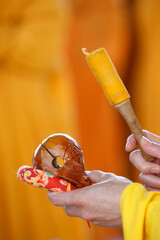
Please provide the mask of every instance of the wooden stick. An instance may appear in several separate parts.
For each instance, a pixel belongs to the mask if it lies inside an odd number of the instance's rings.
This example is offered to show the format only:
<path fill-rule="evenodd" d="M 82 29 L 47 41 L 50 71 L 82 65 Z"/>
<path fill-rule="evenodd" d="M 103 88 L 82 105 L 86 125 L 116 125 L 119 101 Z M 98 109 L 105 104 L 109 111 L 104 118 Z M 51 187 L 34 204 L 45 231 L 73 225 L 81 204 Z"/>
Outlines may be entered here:
<path fill-rule="evenodd" d="M 128 100 L 121 102 L 123 103 L 116 104 L 115 106 L 117 109 L 121 114 L 131 130 L 134 135 L 136 140 L 140 147 L 140 141 L 143 135 L 144 136 L 145 136 L 139 123 L 134 112 L 131 104 L 130 99 L 126 99 Z M 149 155 L 141 149 L 142 154 L 145 159 L 145 160 L 149 161 L 153 161 L 154 159 L 155 158 Z"/>
<path fill-rule="evenodd" d="M 87 62 L 95 76 L 98 81 L 102 87 L 104 91 L 106 96 L 111 104 L 115 106 L 121 114 L 130 128 L 134 135 L 139 145 L 140 145 L 140 140 L 144 134 L 140 125 L 136 117 L 130 102 L 130 96 L 128 92 L 118 74 L 110 58 L 105 49 L 101 48 L 93 51 L 94 52 L 88 53 L 85 48 L 82 50 L 86 57 Z M 154 158 L 150 156 L 141 149 L 142 153 L 144 157 L 147 161 L 152 161 L 155 159 Z"/>

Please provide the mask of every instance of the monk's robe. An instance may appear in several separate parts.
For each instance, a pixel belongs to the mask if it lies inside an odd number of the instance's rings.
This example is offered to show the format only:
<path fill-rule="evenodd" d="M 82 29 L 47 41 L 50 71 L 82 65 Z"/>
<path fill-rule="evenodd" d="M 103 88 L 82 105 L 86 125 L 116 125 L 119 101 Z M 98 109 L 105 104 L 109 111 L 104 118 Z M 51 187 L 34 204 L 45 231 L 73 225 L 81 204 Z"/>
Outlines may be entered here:
<path fill-rule="evenodd" d="M 47 194 L 46 190 L 37 189 L 20 182 L 16 177 L 16 171 L 22 165 L 31 165 L 34 151 L 44 138 L 51 134 L 58 132 L 66 133 L 77 139 L 75 103 L 73 91 L 73 85 L 66 61 L 66 44 L 70 23 L 70 15 L 69 2 L 61 0 L 34 0 L 30 1 L 26 0 L 5 0 L 0 2 L 0 132 L 1 136 L 0 141 L 0 161 L 1 169 L 0 180 L 1 184 L 0 211 L 0 239 L 23 240 L 31 239 L 38 240 L 51 239 L 74 240 L 88 239 L 88 234 L 91 234 L 85 221 L 71 218 L 68 218 L 61 208 L 57 208 L 51 205 L 47 198 Z"/>
<path fill-rule="evenodd" d="M 142 185 L 137 183 L 134 183 L 130 185 L 126 187 L 126 188 L 123 192 L 121 198 L 121 208 L 123 227 L 124 236 L 124 240 L 159 240 L 160 238 L 160 229 L 159 225 L 160 219 L 160 192 L 148 192 Z"/>

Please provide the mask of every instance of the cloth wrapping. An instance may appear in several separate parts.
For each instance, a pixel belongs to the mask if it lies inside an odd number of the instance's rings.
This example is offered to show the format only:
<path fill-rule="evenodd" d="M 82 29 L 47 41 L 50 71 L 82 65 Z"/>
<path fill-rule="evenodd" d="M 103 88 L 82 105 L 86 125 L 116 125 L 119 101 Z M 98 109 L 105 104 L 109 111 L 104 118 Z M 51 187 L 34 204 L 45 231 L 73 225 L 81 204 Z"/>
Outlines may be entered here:
<path fill-rule="evenodd" d="M 47 189 L 53 192 L 70 191 L 75 190 L 76 188 L 75 186 L 68 182 L 60 178 L 56 177 L 51 174 L 41 170 L 28 166 L 23 166 L 19 168 L 17 172 L 17 177 L 24 182 L 37 187 Z M 90 223 L 91 222 L 87 221 L 88 227 L 91 228 Z"/>
<path fill-rule="evenodd" d="M 19 168 L 17 172 L 17 177 L 24 182 L 37 187 L 44 188 L 50 190 L 54 192 L 67 191 L 71 191 L 77 188 L 70 183 L 64 180 L 54 176 L 51 174 L 41 170 L 28 166 L 23 166 Z"/>

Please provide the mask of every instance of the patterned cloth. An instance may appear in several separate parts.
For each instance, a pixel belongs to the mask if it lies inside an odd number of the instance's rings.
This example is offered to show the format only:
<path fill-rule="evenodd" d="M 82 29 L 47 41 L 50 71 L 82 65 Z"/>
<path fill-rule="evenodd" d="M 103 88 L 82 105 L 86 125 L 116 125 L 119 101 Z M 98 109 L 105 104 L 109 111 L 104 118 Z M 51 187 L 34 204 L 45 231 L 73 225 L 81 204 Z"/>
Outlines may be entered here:
<path fill-rule="evenodd" d="M 27 166 L 23 166 L 19 168 L 17 172 L 17 177 L 21 180 L 31 185 L 33 185 L 37 187 L 44 188 L 50 190 L 54 192 L 67 191 L 71 191 L 77 188 L 70 183 L 64 180 L 54 176 L 49 173 L 46 172 L 32 167 Z"/>
<path fill-rule="evenodd" d="M 75 190 L 76 188 L 75 186 L 68 182 L 64 180 L 54 176 L 51 174 L 41 170 L 28 166 L 22 166 L 18 169 L 17 173 L 17 177 L 21 180 L 31 185 L 35 185 L 34 186 L 47 189 L 53 192 L 70 191 Z M 88 227 L 91 228 L 90 223 L 91 222 L 87 221 Z"/>

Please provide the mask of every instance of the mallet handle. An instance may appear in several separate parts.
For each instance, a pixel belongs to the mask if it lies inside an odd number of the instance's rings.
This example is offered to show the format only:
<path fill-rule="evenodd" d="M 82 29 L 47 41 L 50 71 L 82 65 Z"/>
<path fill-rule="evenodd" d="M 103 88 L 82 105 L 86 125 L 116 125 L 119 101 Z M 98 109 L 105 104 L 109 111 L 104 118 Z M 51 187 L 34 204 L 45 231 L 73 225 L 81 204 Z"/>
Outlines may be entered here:
<path fill-rule="evenodd" d="M 130 99 L 127 99 L 127 100 L 115 105 L 115 106 L 117 109 L 121 114 L 131 130 L 135 137 L 135 138 L 139 145 L 140 147 L 140 140 L 144 134 L 140 125 L 137 119 L 131 104 Z M 143 157 L 148 161 L 153 161 L 154 159 L 155 158 L 151 156 L 146 153 L 141 149 Z"/>

